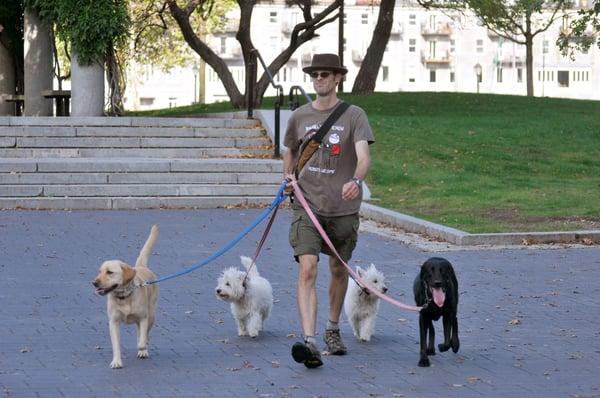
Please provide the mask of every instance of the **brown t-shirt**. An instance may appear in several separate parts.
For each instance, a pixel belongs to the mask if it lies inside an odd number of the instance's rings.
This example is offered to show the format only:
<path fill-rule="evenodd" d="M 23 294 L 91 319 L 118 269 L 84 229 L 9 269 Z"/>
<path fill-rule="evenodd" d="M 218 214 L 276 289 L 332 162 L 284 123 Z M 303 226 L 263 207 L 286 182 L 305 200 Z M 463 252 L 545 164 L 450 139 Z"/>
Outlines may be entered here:
<path fill-rule="evenodd" d="M 370 144 L 374 142 L 374 137 L 365 113 L 361 108 L 351 105 L 339 118 L 325 135 L 320 146 L 303 168 L 298 178 L 299 183 L 312 210 L 316 213 L 323 216 L 340 216 L 358 213 L 362 199 L 362 191 L 356 199 L 350 201 L 342 200 L 342 186 L 354 176 L 357 163 L 355 143 L 359 141 L 366 141 Z M 311 104 L 305 104 L 296 110 L 289 119 L 284 141 L 284 145 L 299 155 L 298 151 L 301 144 L 312 136 L 325 121 L 335 107 L 325 111 L 315 110 Z"/>

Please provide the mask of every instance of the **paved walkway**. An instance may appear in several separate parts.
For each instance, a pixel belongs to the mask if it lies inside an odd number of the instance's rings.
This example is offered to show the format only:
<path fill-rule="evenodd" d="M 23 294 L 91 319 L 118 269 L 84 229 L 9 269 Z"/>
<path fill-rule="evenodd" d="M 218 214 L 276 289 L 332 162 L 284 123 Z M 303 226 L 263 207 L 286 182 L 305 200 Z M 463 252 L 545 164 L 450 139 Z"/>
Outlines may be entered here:
<path fill-rule="evenodd" d="M 600 338 L 599 305 L 600 247 L 507 248 L 488 250 L 406 244 L 382 234 L 363 232 L 352 265 L 375 263 L 386 273 L 393 297 L 412 303 L 411 284 L 420 264 L 431 255 L 445 256 L 456 266 L 461 292 L 459 315 L 461 350 L 457 355 L 449 352 L 432 357 L 432 368 L 418 368 L 418 316 L 382 303 L 374 339 L 368 344 L 356 342 L 345 319 L 341 326 L 350 354 L 343 357 L 326 357 L 321 369 L 308 370 L 292 361 L 289 352 L 299 333 L 295 297 L 296 268 L 287 243 L 288 209 L 281 212 L 259 261 L 260 272 L 272 282 L 276 302 L 265 333 L 255 339 L 237 337 L 228 306 L 213 296 L 217 276 L 225 266 L 239 265 L 239 254 L 253 254 L 260 230 L 217 261 L 189 275 L 162 283 L 156 325 L 151 335 L 151 359 L 141 361 L 135 357 L 135 329 L 130 325 L 123 331 L 124 369 L 110 370 L 111 351 L 105 312 L 105 299 L 95 295 L 90 283 L 104 259 L 120 258 L 133 263 L 152 223 L 159 223 L 162 229 L 150 265 L 160 275 L 171 273 L 206 257 L 227 242 L 262 211 L 254 209 L 222 209 L 190 211 L 150 210 L 146 211 L 0 212 L 0 395 L 11 397 L 114 397 L 146 396 L 151 397 L 430 397 L 439 396 L 600 397 Z M 318 281 L 320 331 L 326 320 L 327 274 L 322 267 Z M 441 325 L 435 325 L 440 338 Z"/>

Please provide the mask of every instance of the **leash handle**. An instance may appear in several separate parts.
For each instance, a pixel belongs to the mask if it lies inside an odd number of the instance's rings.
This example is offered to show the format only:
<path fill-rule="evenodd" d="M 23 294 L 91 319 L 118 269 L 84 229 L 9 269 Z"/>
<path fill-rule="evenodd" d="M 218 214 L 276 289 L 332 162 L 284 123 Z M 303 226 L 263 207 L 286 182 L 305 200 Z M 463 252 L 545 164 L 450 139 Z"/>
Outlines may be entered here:
<path fill-rule="evenodd" d="M 419 307 L 405 304 L 382 293 L 373 288 L 370 284 L 366 282 L 345 262 L 342 259 L 316 217 L 310 208 L 301 190 L 296 181 L 292 181 L 291 183 L 294 189 L 294 194 L 304 208 L 315 227 L 332 252 L 343 265 L 345 266 L 352 278 L 365 288 L 380 298 L 400 308 L 412 311 L 418 312 L 422 309 Z"/>

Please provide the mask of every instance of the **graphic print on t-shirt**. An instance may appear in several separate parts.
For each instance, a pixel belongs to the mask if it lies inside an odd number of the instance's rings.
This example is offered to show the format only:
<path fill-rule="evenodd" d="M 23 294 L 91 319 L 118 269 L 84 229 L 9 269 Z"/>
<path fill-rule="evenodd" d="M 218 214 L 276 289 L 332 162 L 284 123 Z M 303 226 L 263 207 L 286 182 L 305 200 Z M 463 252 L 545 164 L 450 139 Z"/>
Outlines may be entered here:
<path fill-rule="evenodd" d="M 342 151 L 341 140 L 341 134 L 343 134 L 344 126 L 335 125 L 330 128 L 329 136 L 326 134 L 319 148 L 307 165 L 308 171 L 325 174 L 334 174 L 336 169 L 337 162 Z M 322 125 L 315 124 L 305 127 L 305 131 L 307 131 L 302 140 L 304 143 L 312 137 L 320 127 Z"/>

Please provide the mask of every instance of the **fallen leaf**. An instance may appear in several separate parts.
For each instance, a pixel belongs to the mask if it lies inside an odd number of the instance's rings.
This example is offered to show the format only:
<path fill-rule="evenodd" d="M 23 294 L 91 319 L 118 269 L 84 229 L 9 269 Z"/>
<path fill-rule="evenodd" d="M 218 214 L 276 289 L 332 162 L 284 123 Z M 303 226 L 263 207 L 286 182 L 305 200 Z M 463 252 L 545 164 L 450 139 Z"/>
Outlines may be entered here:
<path fill-rule="evenodd" d="M 517 325 L 521 324 L 521 321 L 518 319 L 514 319 L 508 322 L 510 323 L 508 324 L 513 325 Z"/>

